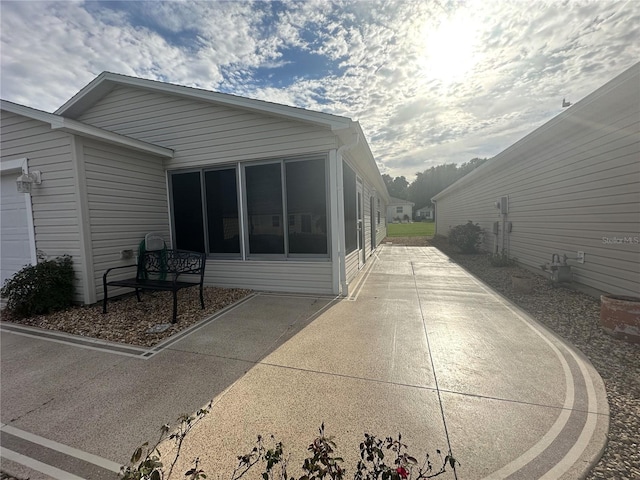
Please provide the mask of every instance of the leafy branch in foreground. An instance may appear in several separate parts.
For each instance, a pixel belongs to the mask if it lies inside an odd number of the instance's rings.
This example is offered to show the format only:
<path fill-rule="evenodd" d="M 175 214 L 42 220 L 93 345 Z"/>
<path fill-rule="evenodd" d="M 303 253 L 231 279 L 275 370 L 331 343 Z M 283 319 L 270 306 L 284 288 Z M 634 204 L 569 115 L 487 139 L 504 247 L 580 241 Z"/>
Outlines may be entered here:
<path fill-rule="evenodd" d="M 444 455 L 438 450 L 440 468 L 435 469 L 428 454 L 420 465 L 417 459 L 409 454 L 407 445 L 401 442 L 402 437 L 380 439 L 373 435 L 364 433 L 364 440 L 360 445 L 360 459 L 357 463 L 353 476 L 353 480 L 421 480 L 436 477 L 446 472 L 447 468 L 455 469 L 458 463 L 451 454 Z M 160 440 L 152 447 L 145 443 L 135 451 L 131 459 L 131 465 L 123 468 L 119 476 L 124 480 L 168 480 L 171 476 L 178 459 L 184 439 L 191 429 L 208 413 L 209 409 L 201 409 L 193 416 L 180 416 L 180 426 L 176 432 L 169 435 L 169 426 L 162 426 Z M 249 453 L 237 457 L 238 464 L 231 474 L 230 480 L 239 480 L 252 470 L 257 469 L 262 471 L 261 476 L 263 480 L 296 480 L 294 476 L 289 476 L 287 472 L 288 459 L 282 442 L 277 442 L 273 436 L 270 437 L 270 446 L 265 445 L 263 436 L 258 436 L 255 445 Z M 347 474 L 342 457 L 336 455 L 336 445 L 332 437 L 325 435 L 324 422 L 319 429 L 319 434 L 307 448 L 309 455 L 303 462 L 301 469 L 303 473 L 297 480 L 344 480 Z M 176 444 L 175 456 L 168 471 L 165 475 L 158 448 L 161 443 L 173 440 Z M 183 474 L 189 480 L 198 480 L 208 478 L 200 466 L 200 458 L 195 458 L 193 467 Z"/>

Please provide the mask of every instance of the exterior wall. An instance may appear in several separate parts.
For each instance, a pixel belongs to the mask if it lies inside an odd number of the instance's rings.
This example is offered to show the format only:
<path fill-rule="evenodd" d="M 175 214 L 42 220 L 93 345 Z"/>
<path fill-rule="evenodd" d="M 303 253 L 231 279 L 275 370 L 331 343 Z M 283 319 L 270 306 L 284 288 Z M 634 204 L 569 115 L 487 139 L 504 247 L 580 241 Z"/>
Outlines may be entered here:
<path fill-rule="evenodd" d="M 371 224 L 372 218 L 377 218 L 377 199 L 379 196 L 371 182 L 365 175 L 363 171 L 358 168 L 351 152 L 348 152 L 345 156 L 348 161 L 350 167 L 355 171 L 357 176 L 362 179 L 363 189 L 363 216 L 364 242 L 363 246 L 365 263 L 368 262 L 374 251 L 372 247 Z M 348 254 L 345 259 L 345 271 L 348 284 L 357 276 L 360 266 L 358 254 L 357 250 Z M 384 217 L 385 208 L 386 206 L 382 198 L 381 201 L 381 223 L 376 225 L 376 246 L 380 244 L 386 236 L 386 223 Z M 371 209 L 371 197 L 374 197 L 374 210 Z"/>
<path fill-rule="evenodd" d="M 504 250 L 524 264 L 536 268 L 550 260 L 553 252 L 576 258 L 577 251 L 585 251 L 585 264 L 570 261 L 575 281 L 609 293 L 635 295 L 640 291 L 640 143 L 640 105 L 638 101 L 638 85 L 640 81 L 640 63 L 621 75 L 553 119 L 435 197 L 437 233 L 446 235 L 450 227 L 472 220 L 480 224 L 486 231 L 484 246 L 487 250 Z M 493 204 L 502 196 L 508 196 L 508 215 L 501 215 Z M 495 221 L 500 221 L 498 236 L 491 233 Z M 506 222 L 512 222 L 512 232 L 508 234 L 505 228 Z"/>
<path fill-rule="evenodd" d="M 83 274 L 85 268 L 80 239 L 79 212 L 77 202 L 77 173 L 73 158 L 73 136 L 65 133 L 51 130 L 50 125 L 2 110 L 1 115 L 1 142 L 0 149 L 2 162 L 28 157 L 29 171 L 38 170 L 42 172 L 42 185 L 34 186 L 31 196 L 36 247 L 39 252 L 50 259 L 67 254 L 71 256 L 76 274 L 74 302 L 84 302 L 86 285 Z"/>
<path fill-rule="evenodd" d="M 385 213 L 386 209 L 386 205 L 382 199 L 380 199 L 380 210 L 379 208 L 380 216 L 380 221 L 376 227 L 376 245 L 379 246 L 383 242 L 387 235 L 387 223 Z M 376 215 L 376 223 L 377 221 L 378 210 L 376 207 L 375 217 Z"/>
<path fill-rule="evenodd" d="M 328 261 L 318 261 L 314 262 L 294 261 L 281 262 L 275 261 L 243 261 L 208 259 L 205 270 L 205 283 L 222 287 L 235 288 L 245 288 L 263 291 L 280 291 L 301 293 L 332 294 L 332 264 Z"/>
<path fill-rule="evenodd" d="M 103 299 L 102 276 L 108 268 L 135 263 L 135 258 L 124 260 L 120 258 L 120 250 L 131 249 L 136 255 L 140 243 L 148 232 L 160 232 L 169 244 L 169 212 L 166 185 L 166 177 L 162 159 L 150 155 L 95 141 L 82 140 L 89 225 L 95 299 Z M 131 276 L 134 270 L 125 270 L 119 276 Z M 109 294 L 119 294 L 115 289 L 111 288 Z M 122 289 L 123 294 L 131 289 Z"/>
<path fill-rule="evenodd" d="M 390 204 L 387 208 L 387 223 L 393 223 L 395 218 L 399 217 L 400 221 L 404 221 L 404 215 L 408 216 L 410 220 L 413 219 L 412 204 Z M 397 212 L 399 208 L 403 209 L 401 213 Z"/>
<path fill-rule="evenodd" d="M 434 211 L 431 209 L 420 209 L 416 211 L 416 220 L 433 220 L 434 218 Z"/>
<path fill-rule="evenodd" d="M 138 139 L 173 149 L 175 153 L 174 158 L 165 164 L 167 169 L 173 169 L 298 154 L 324 152 L 337 147 L 336 136 L 328 129 L 323 129 L 299 122 L 288 121 L 255 113 L 140 89 L 119 86 L 98 102 L 78 119 L 86 123 Z"/>
<path fill-rule="evenodd" d="M 117 87 L 79 118 L 83 122 L 138 139 L 173 149 L 175 153 L 174 158 L 164 162 L 164 169 L 172 170 L 296 155 L 327 152 L 338 147 L 336 136 L 329 130 L 298 122 L 284 120 L 255 113 L 129 87 Z M 333 293 L 331 261 L 254 261 L 208 259 L 205 271 L 206 284 L 274 291 Z M 111 255 L 120 251 L 111 247 Z"/>

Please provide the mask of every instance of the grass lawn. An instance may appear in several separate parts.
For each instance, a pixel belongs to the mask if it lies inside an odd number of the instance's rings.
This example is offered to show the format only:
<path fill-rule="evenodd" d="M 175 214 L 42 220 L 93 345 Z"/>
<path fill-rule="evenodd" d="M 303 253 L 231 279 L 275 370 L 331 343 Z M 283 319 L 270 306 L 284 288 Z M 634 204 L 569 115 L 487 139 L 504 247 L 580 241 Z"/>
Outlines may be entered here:
<path fill-rule="evenodd" d="M 387 236 L 392 237 L 401 237 L 424 236 L 433 236 L 435 233 L 435 222 L 417 222 L 413 223 L 387 224 Z"/>

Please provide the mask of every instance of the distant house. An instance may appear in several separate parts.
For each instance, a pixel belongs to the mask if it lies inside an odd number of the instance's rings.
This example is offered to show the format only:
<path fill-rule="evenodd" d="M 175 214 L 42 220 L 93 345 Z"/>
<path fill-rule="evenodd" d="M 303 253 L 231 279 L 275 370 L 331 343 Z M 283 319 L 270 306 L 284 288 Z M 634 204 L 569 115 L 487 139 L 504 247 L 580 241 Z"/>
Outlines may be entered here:
<path fill-rule="evenodd" d="M 1 136 L 2 222 L 1 269 L 3 282 L 25 264 L 37 262 L 37 258 L 71 254 L 76 271 L 76 302 L 90 304 L 102 299 L 101 280 L 105 269 L 131 263 L 127 256 L 149 232 L 160 232 L 170 247 L 207 253 L 205 283 L 218 286 L 322 294 L 347 294 L 348 285 L 386 235 L 385 211 L 390 198 L 359 124 L 351 119 L 257 100 L 104 72 L 52 114 L 6 101 L 1 102 Z M 30 195 L 16 192 L 17 175 L 41 173 L 41 183 L 34 182 Z"/>
<path fill-rule="evenodd" d="M 434 197 L 436 208 L 436 234 L 447 235 L 450 228 L 471 220 L 480 224 L 485 229 L 484 248 L 492 252 L 504 252 L 542 273 L 540 265 L 550 262 L 553 254 L 567 255 L 577 282 L 612 294 L 638 295 L 640 288 L 640 64 L 638 63 L 505 150 Z M 584 261 L 577 260 L 578 252 L 584 252 Z"/>
<path fill-rule="evenodd" d="M 434 219 L 434 207 L 432 206 L 426 206 L 416 210 L 415 214 L 415 218 L 417 221 L 432 220 Z"/>
<path fill-rule="evenodd" d="M 393 197 L 391 197 L 387 207 L 387 222 L 390 223 L 397 222 L 408 221 L 412 220 L 413 216 L 413 209 L 414 203 L 409 201 Z"/>

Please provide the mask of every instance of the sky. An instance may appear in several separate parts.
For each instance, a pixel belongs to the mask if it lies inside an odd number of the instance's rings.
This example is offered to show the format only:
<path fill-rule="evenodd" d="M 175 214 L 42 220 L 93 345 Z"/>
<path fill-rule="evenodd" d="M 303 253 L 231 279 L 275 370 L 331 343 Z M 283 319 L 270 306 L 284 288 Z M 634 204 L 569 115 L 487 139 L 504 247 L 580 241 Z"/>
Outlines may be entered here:
<path fill-rule="evenodd" d="M 133 1 L 77 1 L 45 2 L 0 0 L 0 97 L 51 113 L 99 74 L 107 71 L 228 93 L 349 117 L 360 122 L 381 172 L 413 180 L 415 173 L 443 163 L 462 163 L 477 157 L 492 157 L 563 111 L 562 100 L 575 103 L 640 60 L 640 0 L 441 0 L 355 1 L 351 0 L 159 2 Z"/>

